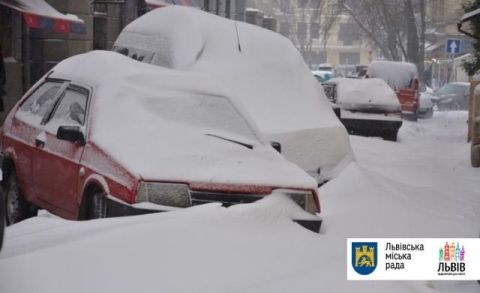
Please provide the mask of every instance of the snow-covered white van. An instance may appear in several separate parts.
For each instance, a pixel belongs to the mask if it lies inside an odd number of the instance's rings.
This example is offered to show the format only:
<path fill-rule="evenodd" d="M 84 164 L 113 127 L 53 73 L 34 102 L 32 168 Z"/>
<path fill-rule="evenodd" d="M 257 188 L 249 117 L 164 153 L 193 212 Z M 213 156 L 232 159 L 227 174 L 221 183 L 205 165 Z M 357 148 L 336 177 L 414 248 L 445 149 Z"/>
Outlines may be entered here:
<path fill-rule="evenodd" d="M 234 93 L 234 98 L 241 102 L 260 130 L 269 140 L 281 142 L 283 156 L 304 169 L 320 183 L 336 176 L 353 158 L 347 132 L 335 115 L 323 92 L 322 87 L 313 76 L 300 54 L 291 41 L 277 33 L 252 25 L 223 18 L 193 8 L 174 6 L 155 9 L 129 24 L 120 34 L 114 45 L 114 50 L 139 61 L 180 70 L 206 73 L 213 79 L 222 83 Z"/>

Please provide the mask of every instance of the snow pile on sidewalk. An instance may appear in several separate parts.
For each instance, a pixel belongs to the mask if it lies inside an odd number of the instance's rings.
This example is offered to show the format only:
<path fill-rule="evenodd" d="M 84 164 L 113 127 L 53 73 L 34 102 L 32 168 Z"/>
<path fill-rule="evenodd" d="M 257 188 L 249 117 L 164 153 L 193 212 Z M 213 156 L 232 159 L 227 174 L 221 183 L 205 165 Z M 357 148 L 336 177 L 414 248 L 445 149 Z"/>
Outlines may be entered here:
<path fill-rule="evenodd" d="M 400 131 L 400 143 L 395 143 L 371 138 L 351 137 L 359 163 L 352 163 L 339 177 L 320 188 L 324 222 L 321 234 L 314 234 L 291 222 L 279 198 L 268 198 L 253 204 L 224 208 L 213 204 L 161 214 L 83 222 L 72 222 L 45 215 L 31 219 L 8 228 L 4 250 L 0 254 L 0 292 L 63 292 L 223 292 L 403 292 L 479 292 L 477 282 L 350 282 L 346 280 L 346 237 L 477 237 L 480 230 L 480 193 L 478 187 L 480 170 L 471 168 L 468 159 L 468 145 L 465 141 L 466 112 L 435 113 L 432 119 L 416 123 L 406 122 Z"/>
<path fill-rule="evenodd" d="M 469 155 L 469 145 L 466 141 L 467 112 L 440 112 L 431 119 L 412 122 L 405 121 L 399 133 L 399 144 L 371 138 L 352 136 L 351 140 L 358 163 L 352 164 L 336 179 L 322 187 L 319 194 L 323 209 L 324 228 L 331 241 L 335 238 L 338 245 L 348 237 L 454 237 L 477 238 L 480 232 L 480 169 L 475 169 L 470 166 Z M 440 292 L 478 292 L 480 286 L 475 282 L 420 282 Z M 346 255 L 338 258 L 345 259 Z"/>
<path fill-rule="evenodd" d="M 318 235 L 301 228 L 281 212 L 273 212 L 268 202 L 277 200 L 270 198 L 254 204 L 225 209 L 213 204 L 167 213 L 133 217 L 82 222 L 71 222 L 49 216 L 41 216 L 21 223 L 9 228 L 6 246 L 0 257 L 0 292 L 43 292 L 47 293 L 113 292 L 117 293 L 148 292 L 317 292 L 321 289 L 340 292 L 373 292 L 404 292 L 410 286 L 399 283 L 388 283 L 364 284 L 346 282 L 343 275 L 345 260 L 331 259 L 332 249 L 336 249 L 325 235 Z"/>

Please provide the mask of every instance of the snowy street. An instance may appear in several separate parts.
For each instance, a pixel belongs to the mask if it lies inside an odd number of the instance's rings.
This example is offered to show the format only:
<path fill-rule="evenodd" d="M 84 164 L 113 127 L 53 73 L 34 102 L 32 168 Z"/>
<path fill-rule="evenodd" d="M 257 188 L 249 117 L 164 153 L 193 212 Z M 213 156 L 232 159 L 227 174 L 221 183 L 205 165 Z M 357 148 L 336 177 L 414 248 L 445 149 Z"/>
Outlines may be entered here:
<path fill-rule="evenodd" d="M 432 119 L 404 123 L 399 132 L 399 141 L 395 143 L 373 138 L 350 136 L 356 162 L 351 164 L 336 178 L 319 189 L 323 221 L 321 234 L 311 233 L 289 220 L 283 211 L 288 208 L 280 197 L 273 197 L 251 204 L 223 208 L 215 203 L 166 213 L 78 222 L 63 220 L 42 210 L 38 216 L 7 228 L 4 248 L 0 255 L 0 292 L 73 292 L 372 292 L 479 292 L 479 285 L 475 282 L 356 282 L 346 280 L 346 237 L 478 237 L 480 230 L 480 192 L 479 188 L 480 169 L 471 168 L 469 160 L 469 145 L 466 141 L 467 112 L 436 112 Z"/>
<path fill-rule="evenodd" d="M 0 222 L 0 293 L 291 293 L 480 293 L 480 0 L 74 0 L 0 0 Z"/>

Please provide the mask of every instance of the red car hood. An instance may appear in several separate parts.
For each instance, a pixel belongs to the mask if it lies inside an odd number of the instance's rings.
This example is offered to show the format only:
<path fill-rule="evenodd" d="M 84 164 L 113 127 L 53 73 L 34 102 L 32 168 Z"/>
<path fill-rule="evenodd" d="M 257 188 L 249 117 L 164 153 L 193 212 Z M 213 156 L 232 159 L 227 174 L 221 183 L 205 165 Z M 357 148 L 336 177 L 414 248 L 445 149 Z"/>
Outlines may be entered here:
<path fill-rule="evenodd" d="M 146 181 L 187 182 L 239 185 L 250 185 L 312 189 L 316 189 L 316 181 L 297 166 L 285 159 L 273 149 L 257 142 L 252 149 L 236 143 L 201 134 L 191 135 L 156 141 L 136 141 L 114 145 L 98 141 L 97 145 L 105 152 L 129 171 Z"/>

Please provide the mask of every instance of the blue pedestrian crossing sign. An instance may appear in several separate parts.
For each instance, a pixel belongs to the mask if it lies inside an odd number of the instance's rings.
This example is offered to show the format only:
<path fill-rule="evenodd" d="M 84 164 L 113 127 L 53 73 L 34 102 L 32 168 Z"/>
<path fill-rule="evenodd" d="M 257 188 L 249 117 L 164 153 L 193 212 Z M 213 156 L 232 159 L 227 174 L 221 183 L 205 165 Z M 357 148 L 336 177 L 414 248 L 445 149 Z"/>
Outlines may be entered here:
<path fill-rule="evenodd" d="M 446 53 L 449 54 L 458 54 L 460 53 L 461 41 L 458 39 L 447 39 L 446 46 Z"/>

